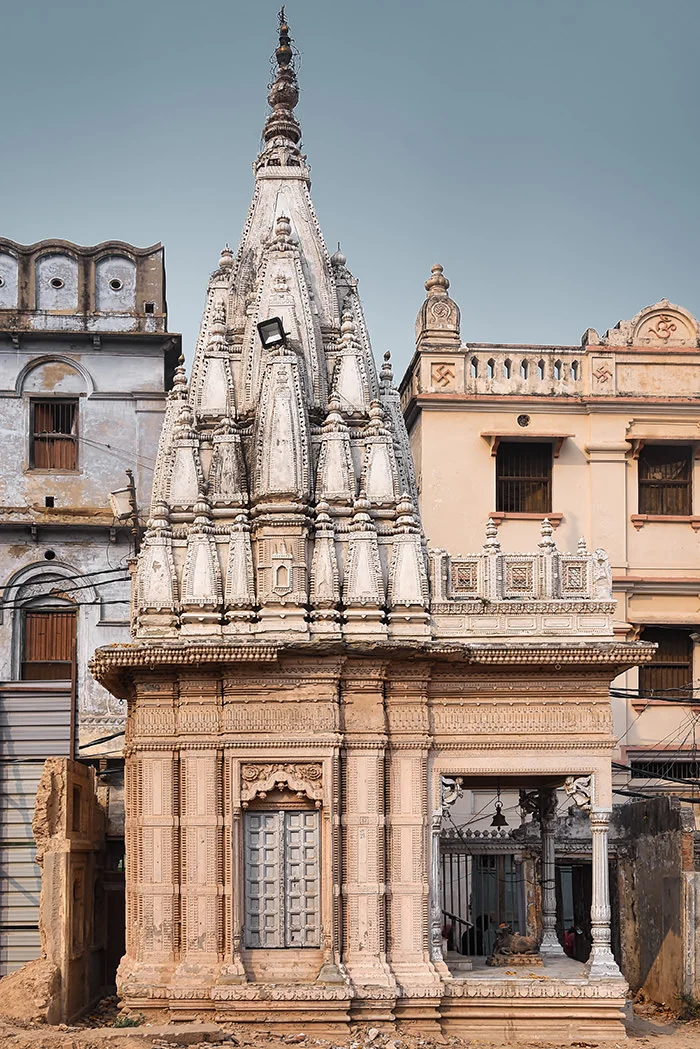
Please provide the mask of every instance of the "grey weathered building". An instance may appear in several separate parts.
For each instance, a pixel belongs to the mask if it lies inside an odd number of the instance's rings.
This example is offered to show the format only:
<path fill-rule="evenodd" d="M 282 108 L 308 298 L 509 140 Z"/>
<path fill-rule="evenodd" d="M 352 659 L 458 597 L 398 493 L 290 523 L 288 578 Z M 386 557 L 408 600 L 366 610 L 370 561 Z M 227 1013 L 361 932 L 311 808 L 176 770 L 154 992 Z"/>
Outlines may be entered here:
<path fill-rule="evenodd" d="M 139 505 L 147 504 L 165 400 L 180 349 L 180 337 L 167 332 L 164 251 L 160 244 L 142 250 L 118 241 L 84 248 L 58 239 L 25 246 L 0 238 L 0 673 L 0 975 L 38 954 L 39 871 L 35 863 L 31 823 L 36 788 L 46 756 L 77 755 L 101 760 L 111 773 L 103 782 L 117 784 L 125 709 L 91 677 L 86 664 L 96 646 L 128 639 L 129 595 L 127 560 L 133 549 L 130 528 L 110 510 L 109 492 L 126 486 L 125 468 L 133 470 Z M 118 826 L 110 828 L 117 834 L 113 862 L 119 864 Z"/>

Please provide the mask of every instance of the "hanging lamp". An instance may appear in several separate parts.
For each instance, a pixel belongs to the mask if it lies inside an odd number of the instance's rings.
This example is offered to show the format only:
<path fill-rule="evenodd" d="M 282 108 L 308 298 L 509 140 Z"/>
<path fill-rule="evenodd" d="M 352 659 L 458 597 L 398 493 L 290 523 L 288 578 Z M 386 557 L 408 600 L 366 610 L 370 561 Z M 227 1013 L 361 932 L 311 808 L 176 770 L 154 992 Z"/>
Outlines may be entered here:
<path fill-rule="evenodd" d="M 509 826 L 507 820 L 502 811 L 503 806 L 500 800 L 501 793 L 499 784 L 497 787 L 497 797 L 495 805 L 495 810 L 496 810 L 491 822 L 491 827 L 498 828 L 498 829 Z"/>

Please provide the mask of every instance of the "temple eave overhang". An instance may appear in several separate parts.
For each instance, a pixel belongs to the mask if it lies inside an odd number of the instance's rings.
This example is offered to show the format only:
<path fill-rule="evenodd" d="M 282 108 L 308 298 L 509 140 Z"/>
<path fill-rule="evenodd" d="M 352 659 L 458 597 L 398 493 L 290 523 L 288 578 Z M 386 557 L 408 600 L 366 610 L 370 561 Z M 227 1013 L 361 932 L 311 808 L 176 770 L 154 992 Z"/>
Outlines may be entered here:
<path fill-rule="evenodd" d="M 268 644 L 251 643 L 139 643 L 109 646 L 97 650 L 89 668 L 96 680 L 108 687 L 141 671 L 178 673 L 180 669 L 235 664 L 274 663 L 286 656 L 312 660 L 322 657 L 361 658 L 387 660 L 451 662 L 478 665 L 528 666 L 543 665 L 559 667 L 594 666 L 613 668 L 615 673 L 652 660 L 656 646 L 650 643 L 609 640 L 581 641 L 540 640 L 527 642 L 445 641 L 339 640 L 310 639 Z"/>

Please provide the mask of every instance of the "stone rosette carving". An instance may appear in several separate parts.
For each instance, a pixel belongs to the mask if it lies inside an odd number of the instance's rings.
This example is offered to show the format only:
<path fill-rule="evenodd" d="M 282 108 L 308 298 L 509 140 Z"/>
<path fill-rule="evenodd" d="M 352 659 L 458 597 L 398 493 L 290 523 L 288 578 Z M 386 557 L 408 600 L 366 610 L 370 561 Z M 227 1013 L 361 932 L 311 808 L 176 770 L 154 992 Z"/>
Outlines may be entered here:
<path fill-rule="evenodd" d="M 323 798 L 323 767 L 320 762 L 279 763 L 246 763 L 241 766 L 241 803 L 245 807 L 256 797 L 265 798 L 270 791 L 288 789 L 315 802 L 319 806 Z"/>

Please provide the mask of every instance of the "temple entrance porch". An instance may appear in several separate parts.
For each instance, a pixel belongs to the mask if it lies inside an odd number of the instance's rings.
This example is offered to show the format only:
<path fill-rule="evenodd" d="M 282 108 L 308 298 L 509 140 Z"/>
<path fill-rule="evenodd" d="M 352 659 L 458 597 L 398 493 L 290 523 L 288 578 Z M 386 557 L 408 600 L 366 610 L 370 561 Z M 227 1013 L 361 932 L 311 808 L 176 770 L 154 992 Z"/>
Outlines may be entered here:
<path fill-rule="evenodd" d="M 618 1037 L 622 1034 L 622 1014 L 626 985 L 611 950 L 610 899 L 607 838 L 609 809 L 595 803 L 607 791 L 605 768 L 591 774 L 533 775 L 531 771 L 495 776 L 455 772 L 439 762 L 439 803 L 433 822 L 432 956 L 439 967 L 438 946 L 448 972 L 440 1013 L 443 1032 L 472 1037 L 486 1028 L 502 1037 L 526 1030 L 529 1037 L 573 1036 Z M 555 865 L 555 820 L 573 804 L 588 813 L 592 836 L 590 861 Z M 578 918 L 575 937 L 569 929 Z"/>

